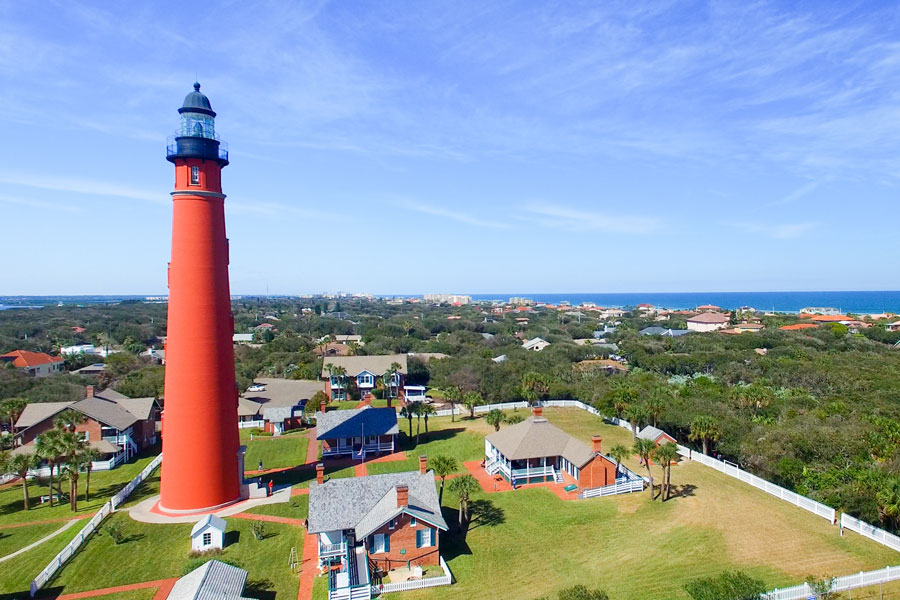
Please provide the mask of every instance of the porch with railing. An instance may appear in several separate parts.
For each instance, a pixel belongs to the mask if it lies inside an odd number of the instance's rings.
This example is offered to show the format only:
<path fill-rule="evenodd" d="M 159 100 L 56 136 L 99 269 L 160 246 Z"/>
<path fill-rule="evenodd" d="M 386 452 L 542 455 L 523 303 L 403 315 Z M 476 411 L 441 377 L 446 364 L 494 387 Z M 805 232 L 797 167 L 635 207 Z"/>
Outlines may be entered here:
<path fill-rule="evenodd" d="M 331 446 L 327 448 L 323 448 L 323 457 L 342 455 L 352 455 L 357 458 L 361 454 L 363 459 L 365 454 L 374 454 L 382 452 L 392 453 L 395 447 L 393 441 L 389 442 L 373 442 L 362 444 L 354 444 Z"/>
<path fill-rule="evenodd" d="M 337 544 L 324 544 L 320 541 L 318 548 L 319 559 L 335 557 L 340 556 L 345 554 L 347 550 L 347 545 L 345 541 Z"/>

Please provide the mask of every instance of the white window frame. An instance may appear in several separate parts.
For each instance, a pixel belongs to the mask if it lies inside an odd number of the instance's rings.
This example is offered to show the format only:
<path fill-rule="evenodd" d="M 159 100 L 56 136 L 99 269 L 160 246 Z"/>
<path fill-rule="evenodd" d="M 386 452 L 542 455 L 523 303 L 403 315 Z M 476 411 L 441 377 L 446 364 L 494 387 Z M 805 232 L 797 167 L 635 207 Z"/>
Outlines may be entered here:
<path fill-rule="evenodd" d="M 198 166 L 190 166 L 190 185 L 200 185 L 200 171 Z"/>

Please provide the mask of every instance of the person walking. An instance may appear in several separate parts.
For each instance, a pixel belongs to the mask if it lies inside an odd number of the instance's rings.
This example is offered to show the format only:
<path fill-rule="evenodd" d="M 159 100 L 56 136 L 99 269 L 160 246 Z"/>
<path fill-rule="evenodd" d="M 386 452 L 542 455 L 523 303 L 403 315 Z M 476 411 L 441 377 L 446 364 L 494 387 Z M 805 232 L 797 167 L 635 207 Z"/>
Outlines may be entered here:
<path fill-rule="evenodd" d="M 270 479 L 268 483 L 268 496 L 272 496 L 273 492 L 274 484 L 273 480 Z"/>
<path fill-rule="evenodd" d="M 263 462 L 261 459 L 258 464 L 258 471 L 263 471 Z"/>

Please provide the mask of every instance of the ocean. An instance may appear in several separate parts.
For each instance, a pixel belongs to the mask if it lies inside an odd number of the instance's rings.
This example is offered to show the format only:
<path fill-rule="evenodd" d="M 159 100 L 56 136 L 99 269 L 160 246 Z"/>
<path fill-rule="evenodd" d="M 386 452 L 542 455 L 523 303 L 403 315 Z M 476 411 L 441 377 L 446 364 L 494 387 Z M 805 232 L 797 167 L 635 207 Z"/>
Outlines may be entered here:
<path fill-rule="evenodd" d="M 900 291 L 814 291 L 810 292 L 696 292 L 674 293 L 562 293 L 544 294 L 512 293 L 470 294 L 473 300 L 498 300 L 507 301 L 513 297 L 525 297 L 541 303 L 557 304 L 565 300 L 576 306 L 586 302 L 606 307 L 627 307 L 646 302 L 662 308 L 688 309 L 705 304 L 712 304 L 727 309 L 749 306 L 759 310 L 781 312 L 796 312 L 805 307 L 832 307 L 843 312 L 862 313 L 900 312 Z M 61 302 L 65 305 L 79 305 L 118 302 L 125 300 L 142 300 L 145 296 L 94 296 L 0 296 L 0 310 L 16 308 L 37 308 Z"/>

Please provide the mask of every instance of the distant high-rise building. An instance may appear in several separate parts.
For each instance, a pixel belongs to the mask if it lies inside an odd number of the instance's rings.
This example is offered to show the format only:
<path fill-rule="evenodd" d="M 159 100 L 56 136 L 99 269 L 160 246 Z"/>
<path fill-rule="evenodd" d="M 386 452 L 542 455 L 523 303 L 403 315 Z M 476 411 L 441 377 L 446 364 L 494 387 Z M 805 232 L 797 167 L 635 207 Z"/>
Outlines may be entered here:
<path fill-rule="evenodd" d="M 440 304 L 444 303 L 448 304 L 465 305 L 471 303 L 471 297 L 467 295 L 449 294 L 425 294 L 424 297 L 425 302 Z"/>

